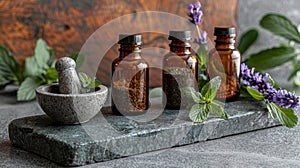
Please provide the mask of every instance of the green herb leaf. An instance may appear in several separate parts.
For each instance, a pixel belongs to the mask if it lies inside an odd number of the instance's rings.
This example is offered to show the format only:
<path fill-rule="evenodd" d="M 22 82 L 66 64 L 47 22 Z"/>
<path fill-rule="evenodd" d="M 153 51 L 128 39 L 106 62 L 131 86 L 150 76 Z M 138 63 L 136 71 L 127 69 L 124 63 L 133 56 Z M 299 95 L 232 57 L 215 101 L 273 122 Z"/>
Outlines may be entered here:
<path fill-rule="evenodd" d="M 215 101 L 212 101 L 210 112 L 213 114 L 226 120 L 228 120 L 228 116 L 223 107 L 225 106 L 221 104 L 223 104 L 223 103 L 219 101 L 213 100 Z"/>
<path fill-rule="evenodd" d="M 201 94 L 201 93 L 194 91 L 196 92 L 191 92 L 191 96 L 195 103 L 205 103 L 205 100 Z"/>
<path fill-rule="evenodd" d="M 269 79 L 268 77 L 268 82 L 270 82 L 274 88 L 280 88 L 277 82 L 268 74 L 265 75 L 268 75 Z"/>
<path fill-rule="evenodd" d="M 81 82 L 83 87 L 86 88 L 89 86 L 89 77 L 87 76 L 88 75 L 82 72 L 80 72 L 78 73 L 79 77 L 79 78 Z"/>
<path fill-rule="evenodd" d="M 27 59 L 26 57 L 25 63 L 24 76 L 25 78 L 31 76 L 31 77 L 34 76 L 38 76 L 42 74 L 44 70 L 42 68 L 41 69 L 37 63 L 37 61 L 35 57 L 28 57 Z"/>
<path fill-rule="evenodd" d="M 5 48 L 2 46 L 0 46 L 0 77 L 5 80 L 9 81 L 13 81 L 14 83 L 19 84 L 22 80 L 22 76 L 20 70 L 20 65 L 16 60 L 14 56 Z"/>
<path fill-rule="evenodd" d="M 292 109 L 287 108 L 283 108 L 273 103 L 267 103 L 268 109 L 270 113 L 275 113 L 275 114 L 283 126 L 285 126 L 289 128 L 292 128 L 297 125 L 298 119 L 297 115 L 295 113 Z"/>
<path fill-rule="evenodd" d="M 252 96 L 250 97 L 252 97 L 257 100 L 264 100 L 264 96 L 258 91 L 255 89 L 248 87 L 246 87 L 247 92 Z"/>
<path fill-rule="evenodd" d="M 221 78 L 218 76 L 216 77 L 211 80 L 206 84 L 204 86 L 201 90 L 201 95 L 205 97 L 205 99 L 207 102 L 211 102 L 215 97 L 218 89 L 219 89 L 221 82 Z"/>
<path fill-rule="evenodd" d="M 44 40 L 40 39 L 38 39 L 36 45 L 35 50 L 35 54 L 34 56 L 39 67 L 42 68 L 46 69 L 49 68 L 48 64 L 47 64 L 50 58 L 49 48 L 47 44 Z"/>
<path fill-rule="evenodd" d="M 35 89 L 42 84 L 43 84 L 43 81 L 40 79 L 39 78 L 27 77 L 22 83 L 19 89 L 18 88 L 17 96 L 17 100 L 20 101 L 29 101 L 35 99 L 36 96 Z"/>
<path fill-rule="evenodd" d="M 101 82 L 99 80 L 90 78 L 91 79 L 89 84 L 88 88 L 95 88 L 101 84 Z"/>
<path fill-rule="evenodd" d="M 256 54 L 251 55 L 247 61 L 246 62 L 247 65 L 251 67 L 255 67 L 257 71 L 258 70 L 263 70 L 272 68 L 283 64 L 289 61 L 297 55 L 294 48 L 290 47 L 281 47 L 277 48 L 274 48 L 265 50 L 260 52 Z"/>
<path fill-rule="evenodd" d="M 48 67 L 53 68 L 55 68 L 56 59 L 55 58 L 55 53 L 53 49 L 49 48 L 48 47 L 49 56 L 49 60 L 47 62 Z"/>
<path fill-rule="evenodd" d="M 46 70 L 46 72 L 45 76 L 48 84 L 50 84 L 54 82 L 57 82 L 58 78 L 58 73 L 55 68 L 50 68 Z"/>
<path fill-rule="evenodd" d="M 189 115 L 190 119 L 194 122 L 202 122 L 206 120 L 207 120 L 209 112 L 210 106 L 209 104 L 194 104 L 191 109 Z"/>
<path fill-rule="evenodd" d="M 273 14 L 268 14 L 264 16 L 260 22 L 260 25 L 264 28 L 268 30 L 274 34 L 282 37 L 288 40 L 293 41 L 297 43 L 300 43 L 300 34 L 297 28 L 289 19 L 284 16 L 277 14 L 271 13 Z"/>
<path fill-rule="evenodd" d="M 240 39 L 238 48 L 242 56 L 254 43 L 255 43 L 257 39 L 259 34 L 257 30 L 255 29 L 250 29 L 241 36 L 241 39 Z"/>
<path fill-rule="evenodd" d="M 289 81 L 297 75 L 297 74 L 300 70 L 300 64 L 299 64 L 295 65 L 295 67 L 293 69 L 293 71 L 288 78 L 288 82 Z"/>

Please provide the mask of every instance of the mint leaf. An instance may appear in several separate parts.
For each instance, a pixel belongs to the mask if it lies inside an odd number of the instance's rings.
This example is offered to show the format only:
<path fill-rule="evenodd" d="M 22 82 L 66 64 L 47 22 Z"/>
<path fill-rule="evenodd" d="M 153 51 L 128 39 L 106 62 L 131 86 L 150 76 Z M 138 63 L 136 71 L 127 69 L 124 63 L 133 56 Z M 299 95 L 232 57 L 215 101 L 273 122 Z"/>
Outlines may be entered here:
<path fill-rule="evenodd" d="M 95 88 L 101 84 L 102 83 L 98 80 L 94 78 L 90 78 L 91 83 L 90 81 L 88 88 Z"/>
<path fill-rule="evenodd" d="M 38 39 L 36 45 L 35 50 L 35 54 L 34 56 L 39 67 L 42 68 L 46 69 L 49 68 L 48 64 L 47 64 L 50 58 L 49 48 L 47 44 L 44 40 L 40 39 Z"/>
<path fill-rule="evenodd" d="M 205 104 L 196 104 L 194 105 L 193 105 L 190 111 L 189 115 L 190 119 L 194 122 L 202 122 L 206 120 L 207 120 L 209 112 L 209 106 L 211 105 Z"/>
<path fill-rule="evenodd" d="M 223 105 L 221 105 L 219 101 L 212 101 L 210 112 L 213 114 L 226 120 L 228 120 L 228 116 L 223 107 L 225 106 Z"/>
<path fill-rule="evenodd" d="M 255 29 L 251 29 L 249 30 L 243 34 L 242 35 L 239 42 L 238 48 L 242 56 L 254 43 L 255 43 L 257 39 L 259 34 L 257 30 Z"/>
<path fill-rule="evenodd" d="M 279 120 L 282 125 L 288 127 L 288 128 L 292 128 L 297 125 L 298 119 L 297 115 L 295 113 L 292 109 L 287 108 L 283 108 L 273 103 L 267 103 L 268 109 L 270 113 L 275 113 L 275 114 Z"/>
<path fill-rule="evenodd" d="M 205 100 L 201 94 L 201 93 L 194 91 L 195 92 L 191 92 L 191 94 L 190 94 L 192 98 L 195 103 L 205 103 Z"/>
<path fill-rule="evenodd" d="M 268 75 L 269 79 L 268 77 L 268 82 L 270 82 L 274 88 L 280 88 L 277 82 L 268 74 L 265 75 Z"/>
<path fill-rule="evenodd" d="M 39 65 L 38 65 L 35 57 L 28 57 L 27 59 L 26 57 L 25 63 L 24 76 L 25 78 L 31 76 L 38 76 L 42 74 L 44 70 L 39 67 Z"/>
<path fill-rule="evenodd" d="M 264 100 L 264 96 L 258 91 L 255 89 L 248 87 L 246 87 L 246 89 L 251 96 L 252 97 L 257 100 Z"/>
<path fill-rule="evenodd" d="M 19 84 L 22 80 L 21 70 L 20 65 L 16 60 L 14 56 L 5 48 L 2 46 L 0 46 L 0 78 L 1 78 L 8 81 L 12 81 L 16 84 Z"/>
<path fill-rule="evenodd" d="M 219 89 L 221 82 L 221 78 L 218 76 L 212 79 L 206 84 L 204 86 L 201 90 L 201 95 L 205 97 L 205 99 L 207 102 L 211 102 L 215 97 L 218 89 Z"/>
<path fill-rule="evenodd" d="M 258 53 L 251 55 L 247 61 L 246 62 L 247 65 L 251 67 L 255 67 L 257 71 L 273 68 L 277 66 L 281 65 L 287 62 L 288 62 L 296 56 L 297 56 L 297 54 L 294 48 L 290 47 L 277 47 L 279 48 L 275 48 L 264 50 Z"/>
<path fill-rule="evenodd" d="M 49 56 L 49 60 L 47 62 L 48 67 L 53 68 L 55 68 L 56 59 L 55 58 L 55 54 L 54 50 L 48 47 Z"/>
<path fill-rule="evenodd" d="M 48 84 L 55 82 L 57 82 L 58 78 L 58 73 L 55 68 L 50 68 L 46 70 L 46 72 L 45 76 Z"/>
<path fill-rule="evenodd" d="M 78 73 L 79 77 L 79 78 L 81 82 L 83 87 L 86 88 L 89 86 L 89 77 L 87 76 L 88 75 L 82 72 L 80 72 Z"/>
<path fill-rule="evenodd" d="M 17 96 L 17 100 L 20 101 L 28 101 L 33 100 L 36 96 L 35 89 L 42 84 L 43 84 L 43 81 L 40 79 L 39 78 L 27 77 L 22 83 L 19 89 L 18 88 Z"/>
<path fill-rule="evenodd" d="M 262 27 L 276 35 L 280 36 L 288 40 L 293 41 L 297 43 L 300 43 L 300 34 L 297 28 L 289 19 L 284 16 L 277 14 L 267 14 L 261 19 L 260 24 Z"/>

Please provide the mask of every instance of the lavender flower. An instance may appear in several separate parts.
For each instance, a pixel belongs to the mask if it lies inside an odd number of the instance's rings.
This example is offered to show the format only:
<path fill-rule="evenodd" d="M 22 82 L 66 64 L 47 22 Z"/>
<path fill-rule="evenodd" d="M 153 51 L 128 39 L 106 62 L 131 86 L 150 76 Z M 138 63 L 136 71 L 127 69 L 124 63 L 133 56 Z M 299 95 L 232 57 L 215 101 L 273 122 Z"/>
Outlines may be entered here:
<path fill-rule="evenodd" d="M 189 12 L 188 16 L 190 17 L 190 21 L 195 24 L 197 31 L 198 35 L 199 36 L 195 38 L 195 42 L 198 44 L 207 44 L 208 40 L 207 39 L 207 33 L 208 32 L 204 31 L 201 33 L 199 28 L 198 25 L 199 25 L 203 22 L 202 18 L 203 14 L 203 11 L 201 9 L 201 4 L 199 1 L 194 4 L 189 4 L 188 8 Z"/>
<path fill-rule="evenodd" d="M 284 108 L 286 108 L 297 109 L 300 105 L 300 98 L 295 95 L 295 94 L 283 89 L 279 89 L 273 88 L 272 83 L 268 82 L 269 76 L 267 75 L 264 76 L 258 72 L 255 73 L 255 69 L 253 68 L 249 69 L 247 65 L 242 63 L 241 68 L 241 73 L 242 83 L 245 85 L 257 90 L 258 91 L 270 102 L 272 102 Z"/>
<path fill-rule="evenodd" d="M 198 25 L 202 23 L 202 19 L 203 13 L 201 9 L 201 3 L 199 2 L 194 3 L 196 4 L 191 4 L 188 6 L 189 12 L 190 10 L 189 17 L 191 18 L 191 22 L 195 24 L 196 25 Z"/>

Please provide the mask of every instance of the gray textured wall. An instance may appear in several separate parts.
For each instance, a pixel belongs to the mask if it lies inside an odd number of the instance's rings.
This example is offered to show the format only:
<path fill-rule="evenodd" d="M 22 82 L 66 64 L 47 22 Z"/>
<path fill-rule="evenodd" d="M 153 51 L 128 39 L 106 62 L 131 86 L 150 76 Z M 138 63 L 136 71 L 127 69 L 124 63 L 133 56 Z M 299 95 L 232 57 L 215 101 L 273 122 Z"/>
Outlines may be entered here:
<path fill-rule="evenodd" d="M 255 53 L 263 49 L 266 49 L 271 47 L 278 46 L 280 42 L 287 42 L 279 37 L 273 35 L 269 32 L 259 27 L 259 23 L 260 19 L 266 14 L 271 12 L 283 14 L 293 21 L 294 24 L 299 25 L 300 23 L 300 0 L 239 0 L 239 18 L 238 22 L 239 28 L 240 33 L 242 33 L 249 29 L 254 27 L 258 29 L 260 34 L 259 38 L 255 45 L 242 57 L 245 58 L 251 53 Z M 288 75 L 292 72 L 291 67 L 289 63 L 271 70 L 267 70 L 268 74 L 269 72 L 275 80 L 277 80 L 282 87 L 289 88 L 297 92 L 298 95 L 300 95 L 300 88 L 293 88 L 292 82 L 288 82 L 287 79 Z"/>

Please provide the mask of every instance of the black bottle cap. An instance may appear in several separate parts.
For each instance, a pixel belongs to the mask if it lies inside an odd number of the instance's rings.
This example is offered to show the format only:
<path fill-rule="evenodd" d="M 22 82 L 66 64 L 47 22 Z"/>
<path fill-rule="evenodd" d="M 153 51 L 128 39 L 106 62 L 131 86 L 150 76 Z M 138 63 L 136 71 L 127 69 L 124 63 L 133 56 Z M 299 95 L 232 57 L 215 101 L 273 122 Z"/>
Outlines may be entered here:
<path fill-rule="evenodd" d="M 169 31 L 169 38 L 167 39 L 172 40 L 183 40 L 183 41 L 187 40 L 191 40 L 191 31 Z"/>
<path fill-rule="evenodd" d="M 138 34 L 131 35 L 125 34 L 120 34 L 119 36 L 119 40 L 118 44 L 129 44 L 129 45 L 131 44 L 142 45 L 142 35 Z"/>
<path fill-rule="evenodd" d="M 236 29 L 233 27 L 215 27 L 214 31 L 214 35 L 217 36 L 223 36 L 236 37 Z"/>

